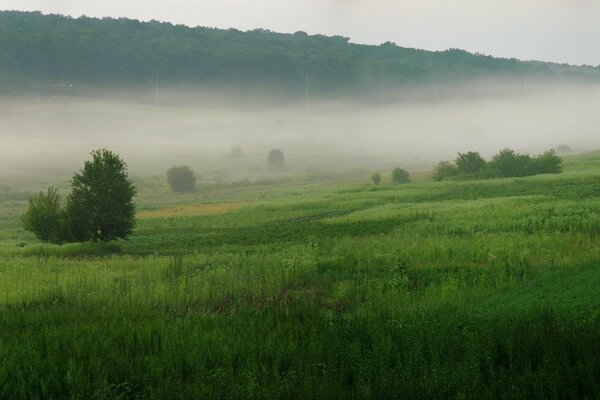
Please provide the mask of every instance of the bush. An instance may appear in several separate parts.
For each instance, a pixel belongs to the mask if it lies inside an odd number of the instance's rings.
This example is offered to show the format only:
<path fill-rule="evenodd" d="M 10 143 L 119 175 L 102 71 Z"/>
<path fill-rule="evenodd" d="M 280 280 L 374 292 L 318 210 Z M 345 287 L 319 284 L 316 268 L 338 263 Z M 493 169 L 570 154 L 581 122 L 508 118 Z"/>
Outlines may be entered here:
<path fill-rule="evenodd" d="M 371 179 L 374 184 L 377 185 L 381 182 L 381 176 L 379 172 L 377 172 L 371 176 Z"/>
<path fill-rule="evenodd" d="M 170 168 L 167 172 L 167 181 L 172 191 L 179 192 L 186 192 L 191 191 L 195 188 L 196 179 L 193 172 L 188 165 L 183 165 L 181 166 L 174 166 Z"/>
<path fill-rule="evenodd" d="M 62 243 L 65 239 L 65 211 L 61 209 L 60 201 L 60 197 L 55 188 L 49 187 L 46 193 L 42 192 L 29 200 L 29 206 L 27 211 L 22 217 L 22 221 L 24 229 L 33 233 L 40 240 L 44 242 L 57 243 Z"/>
<path fill-rule="evenodd" d="M 135 204 L 133 200 L 136 190 L 127 173 L 127 166 L 119 156 L 106 149 L 91 152 L 93 159 L 85 162 L 84 167 L 80 172 L 75 174 L 71 182 L 72 190 L 67 202 L 67 215 L 70 233 L 72 241 L 110 241 L 120 238 L 126 238 L 132 233 L 135 222 Z"/>
<path fill-rule="evenodd" d="M 433 172 L 432 178 L 437 181 L 441 181 L 448 178 L 458 175 L 458 170 L 454 164 L 450 162 L 446 161 L 441 161 L 434 167 Z"/>
<path fill-rule="evenodd" d="M 274 149 L 269 152 L 268 157 L 268 163 L 269 167 L 275 169 L 279 169 L 283 167 L 284 163 L 284 157 L 283 152 L 279 149 Z"/>
<path fill-rule="evenodd" d="M 555 150 L 551 149 L 536 157 L 532 160 L 530 170 L 532 174 L 557 174 L 563 171 L 562 163 L 562 159 L 558 156 Z"/>
<path fill-rule="evenodd" d="M 459 174 L 471 175 L 478 176 L 482 169 L 486 166 L 486 162 L 478 152 L 470 151 L 466 153 L 458 153 L 458 156 L 455 161 L 455 165 Z"/>
<path fill-rule="evenodd" d="M 517 153 L 511 149 L 502 149 L 498 154 L 496 154 L 490 162 L 490 167 L 498 173 L 500 177 L 520 177 L 532 174 L 530 170 L 532 161 L 531 156 Z"/>
<path fill-rule="evenodd" d="M 393 182 L 398 184 L 409 183 L 410 181 L 410 177 L 409 173 L 405 170 L 400 168 L 395 168 L 392 172 L 392 180 Z"/>

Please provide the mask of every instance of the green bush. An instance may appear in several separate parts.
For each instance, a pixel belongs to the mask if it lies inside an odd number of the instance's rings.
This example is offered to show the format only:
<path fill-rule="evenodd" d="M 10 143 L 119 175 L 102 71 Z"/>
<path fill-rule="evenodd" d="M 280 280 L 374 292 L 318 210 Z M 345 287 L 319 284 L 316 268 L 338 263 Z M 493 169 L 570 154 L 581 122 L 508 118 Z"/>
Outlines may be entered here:
<path fill-rule="evenodd" d="M 29 200 L 29 206 L 26 212 L 22 217 L 22 221 L 24 229 L 33 233 L 40 240 L 44 242 L 57 243 L 62 243 L 65 239 L 65 212 L 61 207 L 59 194 L 55 188 L 49 187 L 46 193 L 42 192 Z"/>
<path fill-rule="evenodd" d="M 409 173 L 405 170 L 400 168 L 395 168 L 392 172 L 392 181 L 397 184 L 408 183 L 410 182 L 410 177 Z"/>
<path fill-rule="evenodd" d="M 381 182 L 381 176 L 379 172 L 377 172 L 371 176 L 371 179 L 374 184 L 377 185 Z"/>
<path fill-rule="evenodd" d="M 530 169 L 531 175 L 538 174 L 557 174 L 562 172 L 563 170 L 561 157 L 559 157 L 554 149 L 551 149 L 536 157 L 533 158 Z"/>
<path fill-rule="evenodd" d="M 477 152 L 470 151 L 466 153 L 459 153 L 455 161 L 455 165 L 459 174 L 472 175 L 477 176 L 486 165 L 485 159 Z"/>
<path fill-rule="evenodd" d="M 174 166 L 170 168 L 167 172 L 167 182 L 172 190 L 178 192 L 186 192 L 191 191 L 195 188 L 196 179 L 193 172 L 188 165 L 182 165 L 180 166 Z"/>
<path fill-rule="evenodd" d="M 268 157 L 268 164 L 270 168 L 275 169 L 279 169 L 283 167 L 285 159 L 284 158 L 283 152 L 279 149 L 274 149 L 269 152 Z"/>
<path fill-rule="evenodd" d="M 519 177 L 531 175 L 531 167 L 532 159 L 529 155 L 516 153 L 514 150 L 506 148 L 497 153 L 489 163 L 492 168 L 498 172 L 500 177 Z"/>
<path fill-rule="evenodd" d="M 452 163 L 447 161 L 440 161 L 434 168 L 432 178 L 437 181 L 441 181 L 449 178 L 458 175 L 458 170 L 456 166 Z"/>

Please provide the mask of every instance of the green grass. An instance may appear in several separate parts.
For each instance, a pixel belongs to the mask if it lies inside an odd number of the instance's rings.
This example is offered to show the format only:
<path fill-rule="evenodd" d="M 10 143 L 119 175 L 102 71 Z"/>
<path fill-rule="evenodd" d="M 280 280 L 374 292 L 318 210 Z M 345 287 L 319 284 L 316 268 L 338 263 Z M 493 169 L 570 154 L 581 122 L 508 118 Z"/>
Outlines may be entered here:
<path fill-rule="evenodd" d="M 25 204 L 14 187 L 10 197 L 0 202 L 0 398 L 15 399 L 363 398 L 452 399 L 600 399 L 600 166 L 600 155 L 591 154 L 568 159 L 563 175 L 473 182 L 419 182 L 407 185 L 375 187 L 358 182 L 220 188 L 190 195 L 168 195 L 163 189 L 141 192 L 140 209 L 151 210 L 201 202 L 244 202 L 244 207 L 221 214 L 141 219 L 131 239 L 106 246 L 88 244 L 42 245 L 20 229 L 18 218 Z"/>

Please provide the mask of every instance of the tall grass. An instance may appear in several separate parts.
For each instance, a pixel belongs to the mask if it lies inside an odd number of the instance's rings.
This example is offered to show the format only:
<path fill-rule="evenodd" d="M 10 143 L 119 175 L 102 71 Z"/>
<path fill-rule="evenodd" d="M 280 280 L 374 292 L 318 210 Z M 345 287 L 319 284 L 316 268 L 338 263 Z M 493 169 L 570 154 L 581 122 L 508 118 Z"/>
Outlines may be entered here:
<path fill-rule="evenodd" d="M 31 239 L 18 230 L 9 214 L 0 245 L 0 399 L 149 399 L 230 398 L 585 399 L 600 398 L 600 243 L 597 169 L 571 162 L 583 173 L 568 173 L 564 176 L 447 184 L 420 183 L 376 188 L 346 185 L 279 193 L 241 209 L 218 214 L 140 220 L 132 240 L 104 246 L 81 244 L 61 246 L 19 243 Z"/>

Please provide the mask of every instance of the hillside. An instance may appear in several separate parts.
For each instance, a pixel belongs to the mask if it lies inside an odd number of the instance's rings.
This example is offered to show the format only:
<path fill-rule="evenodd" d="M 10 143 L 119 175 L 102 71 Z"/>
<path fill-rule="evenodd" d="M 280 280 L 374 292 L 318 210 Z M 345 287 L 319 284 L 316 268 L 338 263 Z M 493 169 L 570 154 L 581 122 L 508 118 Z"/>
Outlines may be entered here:
<path fill-rule="evenodd" d="M 353 44 L 347 38 L 338 36 L 308 35 L 304 32 L 282 34 L 259 29 L 247 32 L 177 25 L 153 21 L 145 22 L 122 18 L 74 18 L 30 12 L 0 11 L 0 91 L 30 88 L 37 91 L 52 90 L 61 84 L 77 87 L 106 87 L 128 85 L 146 87 L 188 84 L 283 89 L 291 94 L 304 95 L 306 90 L 316 93 L 344 91 L 379 91 L 384 86 L 390 90 L 410 84 L 433 83 L 481 78 L 497 78 L 600 79 L 600 67 L 582 67 L 496 58 L 454 49 L 436 52 L 405 48 L 389 43 L 378 46 Z"/>
<path fill-rule="evenodd" d="M 238 399 L 598 399 L 600 392 L 600 309 L 598 261 L 600 254 L 600 158 L 594 153 L 565 159 L 565 174 L 483 181 L 435 182 L 427 180 L 401 185 L 390 184 L 388 170 L 378 187 L 362 181 L 227 187 L 205 186 L 186 194 L 170 192 L 164 180 L 144 179 L 138 186 L 138 225 L 130 239 L 106 244 L 82 243 L 58 246 L 39 243 L 19 222 L 27 204 L 28 191 L 42 189 L 15 181 L 12 187 L 0 187 L 0 387 L 0 399 Z"/>

